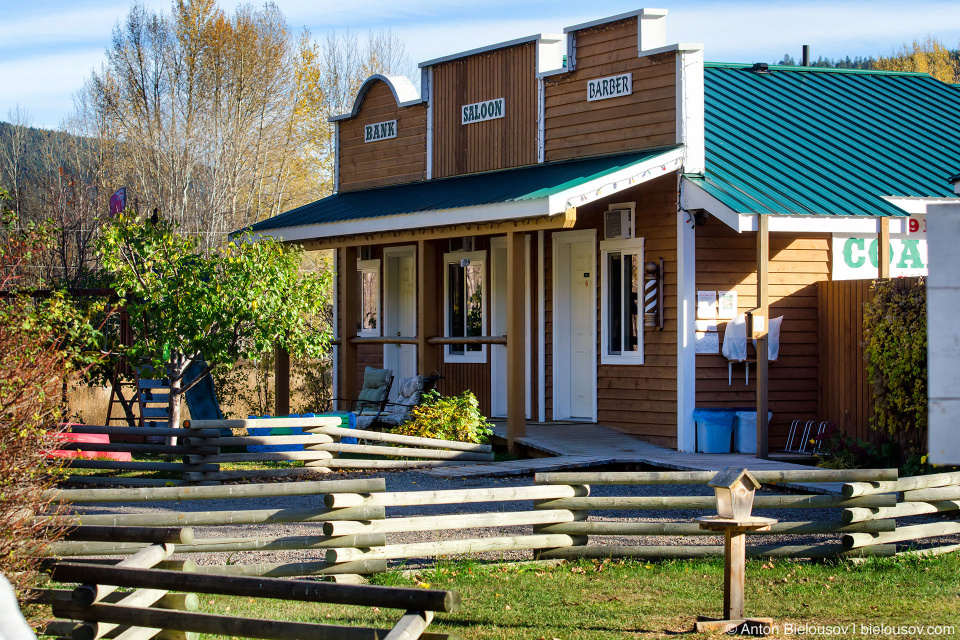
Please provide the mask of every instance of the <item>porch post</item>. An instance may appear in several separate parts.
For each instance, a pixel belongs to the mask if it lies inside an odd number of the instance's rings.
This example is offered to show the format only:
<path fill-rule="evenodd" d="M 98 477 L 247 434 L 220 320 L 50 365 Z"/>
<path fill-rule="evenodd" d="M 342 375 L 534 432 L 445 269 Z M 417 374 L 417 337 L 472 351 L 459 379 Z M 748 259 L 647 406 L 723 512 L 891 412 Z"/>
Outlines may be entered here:
<path fill-rule="evenodd" d="M 290 415 L 290 360 L 289 353 L 278 344 L 275 345 L 274 362 L 275 392 L 275 415 L 278 416 Z"/>
<path fill-rule="evenodd" d="M 441 279 L 436 267 L 437 250 L 435 242 L 420 239 L 418 243 L 417 262 L 417 335 L 418 339 L 417 350 L 418 370 L 421 375 L 428 375 L 434 370 L 439 371 L 441 366 L 440 351 L 442 347 L 427 342 L 428 338 L 442 335 L 438 310 L 442 300 Z"/>
<path fill-rule="evenodd" d="M 525 425 L 526 387 L 525 365 L 526 359 L 525 296 L 524 277 L 525 233 L 513 231 L 507 234 L 507 395 L 507 416 L 508 446 L 512 452 L 515 448 L 515 440 L 526 435 Z"/>
<path fill-rule="evenodd" d="M 769 357 L 768 344 L 769 311 L 769 217 L 765 215 L 758 215 L 757 254 L 757 303 L 758 313 L 763 319 L 763 330 L 753 332 L 757 339 L 757 379 L 756 388 L 757 422 L 757 458 L 768 459 L 768 390 L 769 382 L 768 373 Z"/>
<path fill-rule="evenodd" d="M 357 345 L 350 340 L 357 336 L 359 289 L 360 285 L 357 267 L 357 246 L 347 246 L 338 249 L 338 293 L 340 300 L 338 321 L 340 332 L 339 358 L 341 393 L 334 396 L 350 401 L 357 397 Z"/>
<path fill-rule="evenodd" d="M 890 236 L 889 217 L 882 217 L 880 220 L 880 229 L 878 241 L 878 277 L 882 279 L 890 278 L 890 264 L 891 260 L 890 249 Z"/>

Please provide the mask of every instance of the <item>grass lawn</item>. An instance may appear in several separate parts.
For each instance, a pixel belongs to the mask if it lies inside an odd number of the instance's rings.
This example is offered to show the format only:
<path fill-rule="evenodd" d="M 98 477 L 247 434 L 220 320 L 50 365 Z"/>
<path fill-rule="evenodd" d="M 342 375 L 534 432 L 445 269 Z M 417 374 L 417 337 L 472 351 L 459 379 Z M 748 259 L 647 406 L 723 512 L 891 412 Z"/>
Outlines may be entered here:
<path fill-rule="evenodd" d="M 466 562 L 442 565 L 412 576 L 394 572 L 374 577 L 373 584 L 459 590 L 464 604 L 457 614 L 438 614 L 429 630 L 455 634 L 465 639 L 514 639 L 549 640 L 659 638 L 690 631 L 698 614 L 720 617 L 722 605 L 723 563 L 718 559 L 647 563 L 630 561 L 581 562 L 556 566 L 500 566 Z M 747 568 L 747 614 L 773 618 L 778 631 L 769 637 L 793 638 L 785 623 L 806 627 L 807 635 L 839 637 L 884 637 L 911 638 L 960 637 L 960 554 L 929 558 L 872 559 L 859 565 L 848 562 L 813 564 L 801 561 L 749 561 Z M 402 611 L 210 596 L 202 599 L 201 611 L 220 614 L 340 624 L 391 627 Z M 891 627 L 953 625 L 953 631 L 894 629 L 863 629 L 860 625 Z"/>

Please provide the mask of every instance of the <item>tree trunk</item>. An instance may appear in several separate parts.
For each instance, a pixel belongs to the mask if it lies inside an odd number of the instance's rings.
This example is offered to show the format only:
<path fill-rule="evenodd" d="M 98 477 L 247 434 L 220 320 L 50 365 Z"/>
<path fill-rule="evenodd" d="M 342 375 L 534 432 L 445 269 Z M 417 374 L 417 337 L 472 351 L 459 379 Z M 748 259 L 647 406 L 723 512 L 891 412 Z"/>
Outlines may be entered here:
<path fill-rule="evenodd" d="M 181 424 L 180 412 L 183 382 L 183 376 L 186 368 L 182 363 L 183 357 L 175 354 L 172 358 L 168 368 L 169 382 L 169 424 L 170 428 L 179 428 Z M 167 438 L 167 444 L 172 446 L 175 442 L 172 436 Z"/>

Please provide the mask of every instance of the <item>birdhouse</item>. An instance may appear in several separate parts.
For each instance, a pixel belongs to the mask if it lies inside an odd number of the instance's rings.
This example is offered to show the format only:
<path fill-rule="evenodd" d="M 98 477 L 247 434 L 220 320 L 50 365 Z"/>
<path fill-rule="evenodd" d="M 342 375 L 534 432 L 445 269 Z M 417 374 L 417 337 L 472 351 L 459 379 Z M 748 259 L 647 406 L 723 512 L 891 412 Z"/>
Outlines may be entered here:
<path fill-rule="evenodd" d="M 750 520 L 755 490 L 761 485 L 747 469 L 739 469 L 728 467 L 716 475 L 707 485 L 714 488 L 717 500 L 718 517 L 735 520 Z"/>

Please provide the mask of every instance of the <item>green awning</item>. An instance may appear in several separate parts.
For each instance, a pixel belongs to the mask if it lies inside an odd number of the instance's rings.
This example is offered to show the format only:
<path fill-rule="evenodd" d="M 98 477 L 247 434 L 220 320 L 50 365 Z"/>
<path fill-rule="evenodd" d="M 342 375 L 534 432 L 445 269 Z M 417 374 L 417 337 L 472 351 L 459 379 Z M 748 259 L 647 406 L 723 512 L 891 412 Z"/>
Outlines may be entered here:
<path fill-rule="evenodd" d="M 255 224 L 252 231 L 293 239 L 362 233 L 554 215 L 680 168 L 682 160 L 682 149 L 675 146 L 579 160 L 545 163 L 521 168 L 410 183 L 394 186 L 338 193 Z"/>

